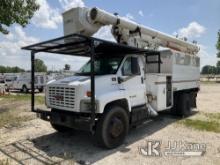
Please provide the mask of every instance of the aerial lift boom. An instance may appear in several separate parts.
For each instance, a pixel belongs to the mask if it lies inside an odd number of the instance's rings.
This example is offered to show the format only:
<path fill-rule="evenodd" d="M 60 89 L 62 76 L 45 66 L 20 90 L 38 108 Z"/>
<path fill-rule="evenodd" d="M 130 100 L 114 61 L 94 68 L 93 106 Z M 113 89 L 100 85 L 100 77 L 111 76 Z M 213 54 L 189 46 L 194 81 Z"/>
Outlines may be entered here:
<path fill-rule="evenodd" d="M 76 33 L 82 34 L 87 36 L 91 36 L 95 33 L 102 27 L 108 25 L 112 25 L 112 33 L 118 43 L 121 43 L 140 48 L 144 48 L 156 50 L 161 46 L 162 47 L 173 49 L 182 52 L 192 55 L 198 54 L 199 48 L 196 44 L 190 43 L 158 31 L 134 22 L 126 18 L 118 16 L 117 14 L 112 14 L 98 8 L 93 8 L 91 9 L 83 7 L 84 8 L 75 8 L 70 10 L 63 13 L 64 23 L 64 33 L 65 35 L 69 34 Z"/>

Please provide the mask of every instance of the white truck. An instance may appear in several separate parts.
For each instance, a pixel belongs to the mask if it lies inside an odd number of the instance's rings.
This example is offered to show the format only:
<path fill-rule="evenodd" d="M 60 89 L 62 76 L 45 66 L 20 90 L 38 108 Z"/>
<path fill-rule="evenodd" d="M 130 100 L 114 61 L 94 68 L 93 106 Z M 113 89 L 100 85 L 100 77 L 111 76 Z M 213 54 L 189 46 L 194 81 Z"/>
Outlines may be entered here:
<path fill-rule="evenodd" d="M 4 83 L 4 81 L 5 77 L 3 73 L 0 73 L 0 83 Z"/>
<path fill-rule="evenodd" d="M 130 128 L 144 122 L 151 117 L 156 116 L 160 111 L 167 110 L 176 115 L 187 116 L 191 114 L 192 108 L 196 107 L 196 97 L 199 90 L 200 64 L 200 59 L 197 55 L 199 49 L 196 45 L 143 26 L 118 16 L 106 12 L 97 8 L 75 8 L 68 11 L 63 14 L 64 26 L 64 37 L 59 38 L 25 47 L 24 49 L 31 50 L 32 64 L 32 77 L 34 77 L 34 65 L 33 61 L 36 53 L 41 52 L 57 53 L 70 55 L 85 56 L 92 58 L 74 76 L 59 80 L 49 82 L 46 86 L 46 104 L 51 110 L 50 112 L 38 109 L 34 109 L 34 92 L 32 95 L 32 111 L 39 113 L 42 119 L 50 121 L 52 126 L 58 131 L 62 132 L 71 129 L 75 129 L 90 130 L 96 138 L 98 144 L 108 148 L 113 148 L 122 144 Z M 118 43 L 114 43 L 91 37 L 97 30 L 106 25 L 112 25 L 112 33 Z M 158 47 L 164 47 L 169 49 L 160 51 Z"/>
<path fill-rule="evenodd" d="M 20 90 L 22 92 L 27 93 L 31 88 L 31 74 L 29 73 L 19 73 L 21 74 L 11 75 L 13 74 L 7 75 L 5 77 L 5 81 L 6 91 L 13 90 Z M 44 73 L 36 73 L 35 76 L 35 89 L 37 89 L 40 91 L 38 92 L 43 92 L 44 87 L 46 83 L 46 74 Z"/>

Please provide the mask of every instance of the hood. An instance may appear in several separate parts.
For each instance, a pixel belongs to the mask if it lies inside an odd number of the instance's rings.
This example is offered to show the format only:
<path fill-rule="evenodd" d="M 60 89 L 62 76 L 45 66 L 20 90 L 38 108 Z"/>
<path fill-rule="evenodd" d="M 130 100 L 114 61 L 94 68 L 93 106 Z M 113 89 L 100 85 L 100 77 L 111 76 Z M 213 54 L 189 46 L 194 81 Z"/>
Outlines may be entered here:
<path fill-rule="evenodd" d="M 71 85 L 72 83 L 77 84 L 79 84 L 86 81 L 90 79 L 90 77 L 88 76 L 73 76 L 69 77 L 55 81 L 54 81 L 49 84 L 66 84 Z"/>

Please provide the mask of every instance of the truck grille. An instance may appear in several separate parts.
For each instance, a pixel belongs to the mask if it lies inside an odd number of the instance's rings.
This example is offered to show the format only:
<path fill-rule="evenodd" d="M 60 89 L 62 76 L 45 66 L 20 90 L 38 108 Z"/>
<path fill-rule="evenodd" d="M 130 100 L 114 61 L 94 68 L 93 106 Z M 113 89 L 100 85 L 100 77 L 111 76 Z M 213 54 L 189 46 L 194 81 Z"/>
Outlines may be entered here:
<path fill-rule="evenodd" d="M 48 91 L 49 93 L 49 104 L 52 106 L 54 106 L 58 108 L 67 108 L 74 109 L 75 105 L 75 88 L 63 87 L 49 87 Z"/>

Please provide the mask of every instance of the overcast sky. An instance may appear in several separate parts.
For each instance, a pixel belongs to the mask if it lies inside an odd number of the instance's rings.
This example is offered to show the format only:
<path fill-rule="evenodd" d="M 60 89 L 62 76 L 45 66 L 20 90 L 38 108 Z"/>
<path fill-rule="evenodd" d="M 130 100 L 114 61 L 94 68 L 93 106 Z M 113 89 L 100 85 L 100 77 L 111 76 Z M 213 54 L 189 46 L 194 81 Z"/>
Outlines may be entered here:
<path fill-rule="evenodd" d="M 11 66 L 18 66 L 26 69 L 30 69 L 30 53 L 27 51 L 21 50 L 20 47 L 41 41 L 52 39 L 63 35 L 62 18 L 61 13 L 70 8 L 80 6 L 85 6 L 92 7 L 96 6 L 112 13 L 116 12 L 120 15 L 144 25 L 172 35 L 177 35 L 187 37 L 190 41 L 197 40 L 201 50 L 199 54 L 201 57 L 201 66 L 208 64 L 215 65 L 217 60 L 216 57 L 216 51 L 215 46 L 217 39 L 217 32 L 220 27 L 220 0 L 171 0 L 167 1 L 161 0 L 138 0 L 134 1 L 120 0 L 103 1 L 99 0 L 88 0 L 84 1 L 80 0 L 37 0 L 41 7 L 35 14 L 29 25 L 24 28 L 16 24 L 10 28 L 10 34 L 6 35 L 0 34 L 0 65 Z M 87 59 L 78 57 L 59 56 L 51 54 L 39 54 L 37 57 L 44 60 L 49 69 L 60 69 L 64 67 L 64 64 L 70 64 L 72 69 L 76 70 L 87 61 Z M 104 27 L 94 36 L 106 39 L 112 39 L 109 27 Z"/>

